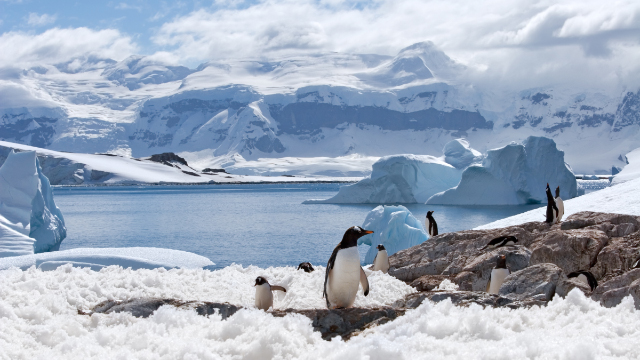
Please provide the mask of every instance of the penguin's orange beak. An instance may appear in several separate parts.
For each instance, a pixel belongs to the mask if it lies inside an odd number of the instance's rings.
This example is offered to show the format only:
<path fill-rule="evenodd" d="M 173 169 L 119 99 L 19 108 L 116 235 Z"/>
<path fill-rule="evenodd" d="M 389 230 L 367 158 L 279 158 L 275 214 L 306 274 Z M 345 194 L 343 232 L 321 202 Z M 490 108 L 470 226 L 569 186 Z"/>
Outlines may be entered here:
<path fill-rule="evenodd" d="M 363 230 L 363 233 L 366 234 L 371 234 L 375 232 L 368 230 L 367 230 Z"/>

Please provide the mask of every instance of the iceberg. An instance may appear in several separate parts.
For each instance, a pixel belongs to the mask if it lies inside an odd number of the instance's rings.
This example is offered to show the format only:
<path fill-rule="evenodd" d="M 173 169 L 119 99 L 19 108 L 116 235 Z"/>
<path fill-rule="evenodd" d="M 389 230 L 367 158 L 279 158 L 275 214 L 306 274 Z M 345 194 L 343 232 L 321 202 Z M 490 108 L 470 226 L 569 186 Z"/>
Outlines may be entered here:
<path fill-rule="evenodd" d="M 0 225 L 2 225 L 0 241 L 0 257 L 11 256 L 57 250 L 61 242 L 66 236 L 66 229 L 62 214 L 55 204 L 51 187 L 47 178 L 42 172 L 35 152 L 31 151 L 16 153 L 11 151 L 0 169 Z M 32 238 L 31 242 L 23 237 Z"/>
<path fill-rule="evenodd" d="M 459 169 L 464 169 L 473 163 L 481 161 L 483 158 L 482 154 L 478 151 L 471 148 L 467 140 L 461 138 L 453 140 L 445 144 L 443 151 L 445 158 L 444 157 L 445 162 Z"/>
<path fill-rule="evenodd" d="M 462 177 L 458 186 L 434 195 L 428 200 L 427 204 L 466 205 L 506 205 L 535 204 L 545 202 L 545 186 L 547 182 L 554 188 L 559 185 L 562 199 L 570 199 L 577 196 L 577 183 L 574 174 L 571 169 L 564 161 L 564 152 L 557 149 L 555 142 L 550 138 L 529 136 L 521 145 L 513 143 L 504 147 L 488 151 L 486 156 L 481 165 L 473 165 L 464 170 Z"/>
<path fill-rule="evenodd" d="M 439 158 L 427 155 L 416 155 L 406 154 L 382 157 L 372 165 L 372 172 L 370 176 L 352 185 L 343 186 L 335 196 L 326 200 L 308 200 L 303 203 L 363 203 L 386 204 L 411 203 L 423 203 L 433 195 L 457 185 L 460 180 L 461 171 Z"/>
<path fill-rule="evenodd" d="M 358 245 L 369 245 L 370 247 L 364 259 L 364 263 L 372 263 L 377 253 L 377 245 L 382 244 L 386 249 L 389 256 L 390 256 L 401 250 L 420 244 L 429 238 L 423 227 L 422 222 L 415 218 L 407 208 L 403 206 L 387 206 L 379 205 L 368 213 L 363 223 L 362 228 L 374 231 L 373 234 L 366 235 L 358 239 Z"/>

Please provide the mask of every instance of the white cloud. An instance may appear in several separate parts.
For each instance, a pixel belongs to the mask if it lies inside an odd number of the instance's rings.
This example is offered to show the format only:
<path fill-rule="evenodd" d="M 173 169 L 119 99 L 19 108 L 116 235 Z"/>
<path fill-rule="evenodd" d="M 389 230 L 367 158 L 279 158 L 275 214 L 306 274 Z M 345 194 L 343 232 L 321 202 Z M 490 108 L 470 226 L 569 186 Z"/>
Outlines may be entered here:
<path fill-rule="evenodd" d="M 7 32 L 0 35 L 0 46 L 3 50 L 0 54 L 0 66 L 19 66 L 26 67 L 41 63 L 53 64 L 84 56 L 93 56 L 101 58 L 109 58 L 119 60 L 123 59 L 137 51 L 137 45 L 128 37 L 123 35 L 117 30 L 109 29 L 96 31 L 86 28 L 63 29 L 53 28 L 39 34 L 33 34 L 22 32 Z"/>
<path fill-rule="evenodd" d="M 36 13 L 29 13 L 27 20 L 28 25 L 33 26 L 45 26 L 53 23 L 56 21 L 57 17 L 56 15 L 52 15 L 46 14 L 39 15 Z"/>

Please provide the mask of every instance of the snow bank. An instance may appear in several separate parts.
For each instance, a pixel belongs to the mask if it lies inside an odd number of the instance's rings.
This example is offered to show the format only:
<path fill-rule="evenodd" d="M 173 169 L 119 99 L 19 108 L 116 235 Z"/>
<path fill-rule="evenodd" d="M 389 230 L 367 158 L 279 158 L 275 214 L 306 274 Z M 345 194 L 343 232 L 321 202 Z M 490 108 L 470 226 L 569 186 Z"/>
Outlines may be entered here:
<path fill-rule="evenodd" d="M 0 270 L 16 267 L 24 270 L 34 266 L 44 271 L 54 270 L 62 265 L 67 264 L 78 267 L 88 267 L 96 271 L 108 266 L 115 265 L 125 268 L 140 269 L 153 269 L 161 267 L 170 268 L 178 267 L 183 268 L 201 268 L 206 266 L 215 265 L 208 258 L 188 252 L 170 249 L 146 247 L 133 247 L 131 248 L 82 248 L 29 255 L 0 258 Z"/>
<path fill-rule="evenodd" d="M 501 148 L 488 151 L 487 155 L 482 164 L 468 167 L 462 174 L 462 179 L 457 187 L 435 195 L 428 200 L 427 204 L 464 205 L 512 205 L 538 203 L 546 202 L 544 189 L 547 182 L 554 188 L 559 185 L 562 199 L 569 199 L 577 196 L 577 185 L 575 176 L 569 167 L 564 163 L 564 152 L 557 149 L 554 141 L 548 138 L 530 136 L 520 144 L 511 144 Z"/>
<path fill-rule="evenodd" d="M 321 297 L 320 287 L 310 291 L 297 287 L 322 271 L 309 274 L 289 268 L 258 269 L 233 266 L 219 271 L 193 270 L 126 270 L 108 267 L 100 272 L 64 267 L 52 272 L 9 270 L 0 273 L 0 348 L 4 357 L 26 359 L 42 357 L 72 359 L 103 358 L 175 359 L 269 358 L 322 359 L 409 359 L 432 358 L 444 359 L 517 358 L 600 359 L 634 359 L 640 357 L 640 314 L 629 297 L 615 308 L 603 308 L 577 291 L 571 292 L 566 299 L 556 298 L 547 306 L 516 309 L 482 307 L 474 304 L 468 307 L 455 307 L 448 300 L 435 304 L 428 301 L 393 321 L 367 330 L 346 342 L 339 339 L 324 342 L 318 332 L 313 332 L 310 319 L 297 314 L 276 318 L 265 312 L 253 309 L 243 309 L 224 321 L 218 315 L 198 316 L 195 311 L 164 306 L 147 319 L 136 318 L 127 313 L 79 315 L 78 309 L 88 309 L 102 300 L 152 296 L 188 300 L 227 301 L 251 306 L 253 302 L 253 282 L 255 275 L 265 273 L 275 283 L 290 276 L 288 297 Z M 391 276 L 375 273 L 371 278 L 372 296 L 383 286 L 391 285 L 377 281 Z M 276 308 L 284 306 L 284 299 L 275 299 Z"/>
<path fill-rule="evenodd" d="M 445 144 L 443 151 L 445 157 L 444 161 L 459 169 L 463 169 L 475 162 L 481 161 L 483 157 L 479 151 L 471 148 L 468 142 L 464 139 L 456 139 Z"/>
<path fill-rule="evenodd" d="M 383 157 L 372 165 L 372 172 L 370 176 L 352 185 L 343 186 L 335 196 L 326 200 L 309 200 L 304 203 L 367 203 L 384 204 L 407 203 L 423 203 L 432 195 L 455 186 L 460 180 L 460 171 L 438 158 L 426 155 L 408 155 L 396 155 Z"/>
<path fill-rule="evenodd" d="M 358 239 L 358 245 L 369 245 L 370 247 L 365 257 L 364 262 L 368 264 L 372 263 L 378 251 L 376 245 L 383 244 L 389 256 L 401 250 L 420 244 L 429 238 L 423 227 L 422 222 L 416 219 L 408 209 L 403 206 L 385 206 L 379 205 L 368 213 L 363 223 L 362 228 L 374 231 L 373 234 L 366 235 Z"/>
<path fill-rule="evenodd" d="M 573 214 L 582 211 L 593 211 L 634 215 L 640 216 L 640 179 L 635 179 L 624 183 L 598 190 L 576 198 L 568 200 L 564 200 L 564 219 Z M 545 216 L 546 206 L 539 208 L 477 227 L 476 229 L 485 229 L 500 228 L 524 223 L 534 221 L 544 221 Z"/>
<path fill-rule="evenodd" d="M 620 172 L 613 177 L 612 181 L 612 185 L 620 184 L 627 181 L 635 179 L 640 178 L 640 147 L 626 154 L 626 159 L 628 163 Z"/>
<path fill-rule="evenodd" d="M 48 179 L 43 175 L 35 153 L 31 151 L 16 153 L 11 151 L 0 169 L 0 224 L 22 235 L 35 239 L 35 242 L 31 242 L 5 229 L 1 232 L 8 238 L 0 238 L 0 257 L 31 254 L 38 252 L 57 250 L 61 242 L 66 236 L 66 230 L 62 214 L 55 204 L 51 188 Z"/>

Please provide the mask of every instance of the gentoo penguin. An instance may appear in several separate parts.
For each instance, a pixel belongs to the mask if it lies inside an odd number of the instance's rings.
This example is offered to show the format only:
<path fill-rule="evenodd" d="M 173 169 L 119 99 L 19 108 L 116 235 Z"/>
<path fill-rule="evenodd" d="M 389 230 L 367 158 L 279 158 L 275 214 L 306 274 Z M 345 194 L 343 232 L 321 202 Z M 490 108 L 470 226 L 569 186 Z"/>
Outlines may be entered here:
<path fill-rule="evenodd" d="M 388 254 L 384 246 L 385 245 L 380 244 L 377 246 L 378 252 L 375 258 L 374 258 L 372 271 L 376 271 L 379 270 L 383 272 L 383 273 L 387 273 L 390 267 L 388 256 Z"/>
<path fill-rule="evenodd" d="M 510 272 L 506 265 L 506 255 L 500 255 L 497 260 L 497 265 L 492 271 L 490 277 L 486 290 L 490 294 L 498 294 L 501 286 L 505 279 L 510 273 Z"/>
<path fill-rule="evenodd" d="M 432 237 L 438 235 L 438 231 L 437 224 L 435 220 L 432 215 L 433 211 L 428 211 L 426 216 L 425 225 L 426 228 L 430 237 Z"/>
<path fill-rule="evenodd" d="M 567 275 L 568 278 L 576 278 L 587 285 L 591 288 L 592 292 L 598 285 L 597 281 L 592 273 L 588 271 L 582 270 L 578 270 Z"/>
<path fill-rule="evenodd" d="M 556 222 L 560 223 L 564 214 L 564 208 L 563 201 L 560 197 L 560 190 L 559 186 L 558 186 L 555 191 L 556 196 L 554 200 L 555 200 L 558 211 L 557 215 L 557 219 Z"/>
<path fill-rule="evenodd" d="M 364 235 L 373 233 L 373 231 L 365 230 L 357 226 L 353 226 L 346 231 L 341 242 L 335 248 L 327 264 L 325 276 L 324 289 L 323 295 L 325 299 L 328 308 L 347 308 L 353 305 L 355 300 L 358 288 L 358 282 L 362 285 L 365 297 L 369 292 L 369 285 L 366 275 L 360 265 L 360 259 L 357 247 L 357 240 Z"/>
<path fill-rule="evenodd" d="M 640 257 L 637 259 L 636 259 L 631 268 L 632 269 L 640 268 Z"/>
<path fill-rule="evenodd" d="M 548 201 L 546 213 L 546 222 L 549 224 L 554 224 L 557 220 L 558 209 L 555 201 L 551 193 L 551 191 L 548 182 L 546 188 L 547 201 Z"/>
<path fill-rule="evenodd" d="M 284 287 L 275 285 L 270 285 L 264 277 L 260 276 L 256 278 L 255 285 L 256 289 L 255 298 L 255 306 L 259 309 L 264 310 L 268 310 L 273 304 L 273 296 L 272 291 L 277 290 L 282 291 L 286 293 L 286 289 Z"/>
<path fill-rule="evenodd" d="M 314 271 L 314 269 L 311 263 L 307 262 L 304 262 L 300 263 L 297 269 L 298 270 L 303 270 L 308 273 Z"/>
<path fill-rule="evenodd" d="M 479 250 L 484 250 L 488 248 L 493 249 L 500 247 L 513 245 L 518 241 L 516 237 L 514 236 L 501 236 L 491 240 L 488 244 L 481 249 Z"/>

